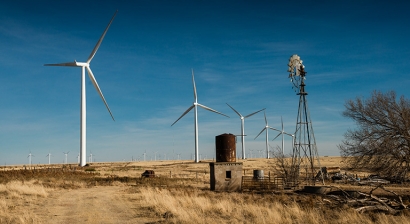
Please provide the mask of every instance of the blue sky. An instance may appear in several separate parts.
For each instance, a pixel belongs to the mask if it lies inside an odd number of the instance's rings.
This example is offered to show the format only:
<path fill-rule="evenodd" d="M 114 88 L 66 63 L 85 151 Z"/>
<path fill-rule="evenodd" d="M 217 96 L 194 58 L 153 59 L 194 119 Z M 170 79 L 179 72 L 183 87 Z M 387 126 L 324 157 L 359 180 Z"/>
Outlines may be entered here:
<path fill-rule="evenodd" d="M 48 164 L 47 153 L 52 153 L 51 163 L 63 163 L 65 152 L 69 151 L 68 161 L 74 163 L 79 150 L 80 68 L 60 67 L 45 67 L 44 64 L 86 60 L 115 11 L 118 13 L 91 64 L 93 72 L 116 120 L 112 120 L 102 101 L 87 76 L 87 154 L 92 151 L 95 161 L 127 161 L 141 157 L 146 150 L 148 160 L 156 151 L 158 158 L 176 158 L 177 153 L 188 160 L 194 152 L 193 111 L 188 114 L 171 128 L 171 124 L 193 103 L 191 68 L 195 70 L 195 78 L 198 94 L 198 102 L 226 114 L 230 119 L 199 108 L 199 152 L 203 157 L 214 158 L 214 136 L 225 133 L 240 134 L 240 118 L 225 104 L 228 103 L 245 116 L 265 107 L 269 125 L 279 129 L 282 115 L 286 132 L 294 132 L 299 98 L 292 89 L 287 70 L 287 64 L 291 55 L 298 54 L 303 61 L 307 72 L 306 89 L 319 155 L 340 155 L 337 147 L 347 129 L 355 127 L 354 123 L 342 116 L 345 100 L 357 97 L 368 97 L 373 90 L 387 91 L 394 90 L 399 94 L 408 97 L 410 46 L 408 42 L 410 17 L 408 13 L 409 3 L 403 2 L 398 3 L 377 1 L 287 1 L 88 1 L 78 4 L 68 1 L 0 1 L 0 164 L 27 164 L 30 151 L 35 157 L 31 158 L 34 164 Z M 264 135 L 253 140 L 264 126 L 263 113 L 259 113 L 245 120 L 246 151 L 264 150 Z M 291 139 L 286 139 L 286 151 L 290 152 Z M 270 142 L 271 146 L 281 145 L 280 139 Z M 278 133 L 270 131 L 271 140 Z M 241 151 L 239 137 L 236 150 Z"/>

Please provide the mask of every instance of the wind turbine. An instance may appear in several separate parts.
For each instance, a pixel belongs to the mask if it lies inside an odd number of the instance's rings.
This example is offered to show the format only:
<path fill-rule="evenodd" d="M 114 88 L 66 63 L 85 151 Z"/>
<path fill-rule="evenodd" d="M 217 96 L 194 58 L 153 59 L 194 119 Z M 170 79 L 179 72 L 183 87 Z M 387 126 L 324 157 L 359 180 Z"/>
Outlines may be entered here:
<path fill-rule="evenodd" d="M 229 118 L 230 117 L 226 115 L 213 109 L 198 103 L 197 100 L 197 94 L 195 82 L 194 77 L 194 72 L 192 68 L 192 77 L 194 96 L 194 100 L 193 105 L 188 108 L 171 126 L 172 126 L 177 122 L 190 111 L 193 109 L 194 109 L 194 123 L 195 143 L 195 157 L 194 161 L 197 163 L 199 162 L 198 157 L 199 150 L 198 138 L 198 119 L 197 108 L 198 106 L 209 111 L 225 116 Z"/>
<path fill-rule="evenodd" d="M 260 132 L 254 139 L 256 139 L 262 132 L 266 130 L 266 147 L 267 159 L 269 159 L 269 155 L 268 140 L 268 129 L 277 130 L 273 128 L 268 125 L 268 122 L 266 117 L 266 113 L 264 111 L 265 125 L 265 126 Z"/>
<path fill-rule="evenodd" d="M 50 157 L 48 159 L 48 163 L 50 166 L 51 162 L 51 158 L 50 160 L 51 156 L 51 153 L 49 152 L 46 156 L 46 157 Z"/>
<path fill-rule="evenodd" d="M 86 166 L 86 94 L 85 87 L 86 89 L 85 82 L 85 69 L 87 69 L 89 77 L 94 86 L 99 94 L 112 118 L 115 121 L 110 109 L 106 101 L 96 80 L 90 68 L 90 63 L 95 55 L 103 40 L 103 39 L 107 32 L 118 11 L 116 11 L 96 45 L 89 56 L 86 62 L 78 62 L 75 60 L 72 62 L 53 64 L 45 64 L 45 66 L 60 66 L 77 67 L 81 67 L 82 70 L 81 75 L 81 91 L 80 124 L 80 166 Z"/>
<path fill-rule="evenodd" d="M 283 120 L 281 116 L 281 121 L 282 129 L 280 130 L 273 128 L 272 129 L 277 131 L 280 132 L 272 141 L 274 140 L 281 135 L 282 135 L 282 154 L 284 154 L 284 136 L 285 134 L 292 137 L 292 143 L 293 145 L 293 141 L 294 135 L 287 133 L 284 131 Z"/>
<path fill-rule="evenodd" d="M 31 168 L 32 162 L 32 157 L 34 157 L 34 155 L 32 155 L 31 150 L 27 158 L 29 158 L 29 164 Z"/>
<path fill-rule="evenodd" d="M 67 156 L 70 151 L 66 152 L 68 153 L 64 152 L 63 152 L 65 156 L 65 164 L 67 164 Z"/>
<path fill-rule="evenodd" d="M 89 162 L 92 163 L 93 161 L 93 155 L 91 151 L 90 149 L 90 151 Z"/>
<path fill-rule="evenodd" d="M 260 112 L 261 111 L 267 109 L 265 108 L 260 110 L 252 113 L 248 115 L 244 116 L 241 114 L 231 106 L 227 103 L 226 103 L 233 111 L 237 113 L 241 120 L 241 131 L 242 155 L 242 159 L 246 159 L 245 150 L 245 137 L 244 126 L 244 122 L 245 118 L 247 118 L 255 114 Z"/>

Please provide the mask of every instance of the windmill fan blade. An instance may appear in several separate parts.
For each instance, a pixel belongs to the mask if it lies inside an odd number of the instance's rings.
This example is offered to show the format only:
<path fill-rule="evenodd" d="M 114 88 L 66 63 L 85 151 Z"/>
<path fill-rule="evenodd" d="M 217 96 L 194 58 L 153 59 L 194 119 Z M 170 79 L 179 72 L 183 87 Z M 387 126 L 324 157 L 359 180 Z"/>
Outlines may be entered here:
<path fill-rule="evenodd" d="M 265 107 L 264 109 L 262 109 L 253 113 L 250 114 L 244 117 L 246 118 L 251 116 L 262 111 L 266 109 Z"/>
<path fill-rule="evenodd" d="M 272 141 L 273 141 L 283 133 L 279 133 Z"/>
<path fill-rule="evenodd" d="M 105 105 L 113 120 L 115 121 L 115 120 L 107 103 L 95 78 L 90 68 L 87 65 L 87 69 L 89 77 L 91 80 L 94 86 L 99 94 Z"/>
<path fill-rule="evenodd" d="M 106 28 L 96 45 L 90 55 L 87 60 L 87 64 L 88 62 L 89 64 L 95 55 L 103 40 L 108 30 L 116 15 L 118 11 L 118 9 L 114 14 L 112 18 Z"/>
<path fill-rule="evenodd" d="M 191 110 L 194 108 L 194 105 L 193 105 L 187 109 L 175 122 L 170 126 L 172 126 L 184 116 Z"/>
<path fill-rule="evenodd" d="M 195 102 L 197 102 L 197 94 L 195 82 L 194 77 L 194 71 L 192 68 L 192 80 L 193 84 L 194 98 Z"/>
<path fill-rule="evenodd" d="M 199 106 L 205 109 L 218 114 L 225 116 L 229 118 L 230 117 L 226 115 L 213 109 L 208 107 L 201 104 L 196 104 Z"/>
<path fill-rule="evenodd" d="M 262 132 L 263 134 L 263 131 L 267 129 L 265 128 L 267 127 L 263 128 L 259 134 L 253 139 L 255 140 Z"/>
<path fill-rule="evenodd" d="M 76 61 L 72 62 L 61 63 L 53 64 L 44 64 L 44 66 L 67 66 L 76 67 L 78 66 Z"/>
<path fill-rule="evenodd" d="M 227 103 L 226 103 L 233 111 L 234 109 L 234 113 L 235 111 L 238 115 L 238 116 L 242 117 L 242 115 L 231 106 Z"/>

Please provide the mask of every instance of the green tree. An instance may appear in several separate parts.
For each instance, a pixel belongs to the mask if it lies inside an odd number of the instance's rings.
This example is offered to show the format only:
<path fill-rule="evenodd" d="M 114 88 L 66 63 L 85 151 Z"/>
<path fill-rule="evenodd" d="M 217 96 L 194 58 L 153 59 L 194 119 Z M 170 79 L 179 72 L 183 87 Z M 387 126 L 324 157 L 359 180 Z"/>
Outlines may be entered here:
<path fill-rule="evenodd" d="M 382 175 L 403 179 L 409 174 L 410 168 L 410 101 L 403 96 L 396 100 L 396 93 L 391 91 L 384 94 L 378 91 L 374 91 L 369 99 L 357 98 L 353 100 L 348 100 L 345 105 L 346 109 L 343 113 L 343 116 L 353 119 L 357 125 L 356 129 L 347 131 L 344 136 L 345 138 L 339 146 L 340 151 L 346 162 L 353 168 L 364 168 Z"/>

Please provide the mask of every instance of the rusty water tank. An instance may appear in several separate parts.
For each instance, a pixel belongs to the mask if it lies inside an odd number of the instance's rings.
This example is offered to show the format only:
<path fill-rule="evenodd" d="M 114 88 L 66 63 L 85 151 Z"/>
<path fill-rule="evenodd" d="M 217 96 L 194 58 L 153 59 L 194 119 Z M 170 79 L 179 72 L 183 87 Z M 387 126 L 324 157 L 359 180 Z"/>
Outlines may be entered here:
<path fill-rule="evenodd" d="M 215 137 L 216 153 L 216 162 L 236 162 L 236 136 L 232 134 L 227 134 L 225 133 Z"/>

